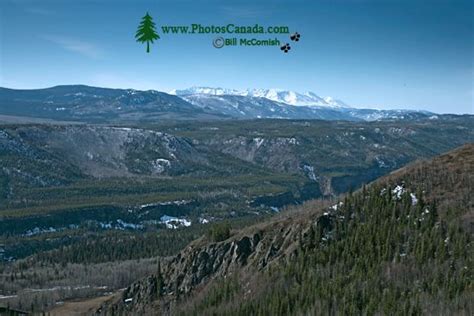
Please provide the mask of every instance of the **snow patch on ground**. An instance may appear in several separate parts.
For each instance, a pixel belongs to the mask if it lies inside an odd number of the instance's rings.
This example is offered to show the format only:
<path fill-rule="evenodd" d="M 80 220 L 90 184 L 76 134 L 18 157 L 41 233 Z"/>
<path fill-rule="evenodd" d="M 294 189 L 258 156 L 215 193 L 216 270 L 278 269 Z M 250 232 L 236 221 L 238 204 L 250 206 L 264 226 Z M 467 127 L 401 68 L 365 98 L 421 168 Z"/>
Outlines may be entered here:
<path fill-rule="evenodd" d="M 163 215 L 160 219 L 161 224 L 165 224 L 168 229 L 176 229 L 180 227 L 187 227 L 191 226 L 191 221 L 190 221 L 185 218 L 179 218 L 166 215 Z"/>
<path fill-rule="evenodd" d="M 204 218 L 199 218 L 199 223 L 202 224 L 208 224 L 210 221 L 208 219 Z"/>
<path fill-rule="evenodd" d="M 399 200 L 402 198 L 403 194 L 404 194 L 408 191 L 402 186 L 404 185 L 397 185 L 392 191 L 393 196 Z M 418 199 L 414 193 L 410 193 L 411 203 L 413 206 L 417 204 L 418 203 Z M 385 191 L 385 189 L 384 188 L 381 192 L 382 195 Z"/>
<path fill-rule="evenodd" d="M 138 207 L 140 209 L 147 208 L 145 207 L 161 206 L 172 205 L 176 205 L 178 206 L 187 204 L 191 202 L 190 200 L 175 200 L 173 201 L 157 202 L 153 203 L 143 204 Z"/>
<path fill-rule="evenodd" d="M 266 139 L 262 138 L 257 137 L 259 138 L 254 138 L 253 140 L 256 145 L 257 149 L 260 148 L 260 147 L 263 143 L 265 140 Z"/>
<path fill-rule="evenodd" d="M 397 185 L 392 191 L 392 192 L 397 199 L 401 199 L 401 198 L 403 194 L 404 192 L 405 194 L 405 190 L 402 185 Z"/>
<path fill-rule="evenodd" d="M 23 235 L 28 237 L 41 234 L 52 233 L 65 230 L 68 229 L 78 229 L 80 225 L 72 224 L 71 224 L 64 227 L 59 227 L 53 228 L 55 227 L 49 227 L 45 228 L 35 227 L 26 231 Z M 0 247 L 0 253 L 2 249 Z"/>
<path fill-rule="evenodd" d="M 387 168 L 388 166 L 379 156 L 375 156 L 375 159 L 380 169 L 381 168 Z"/>
<path fill-rule="evenodd" d="M 338 202 L 340 203 L 337 203 L 330 207 L 331 209 L 336 211 L 336 209 L 337 211 L 339 207 L 343 206 L 343 202 Z"/>
<path fill-rule="evenodd" d="M 58 230 L 52 227 L 46 228 L 42 228 L 36 227 L 32 229 L 26 231 L 25 236 L 32 236 L 45 233 L 50 233 L 55 232 Z"/>
<path fill-rule="evenodd" d="M 171 162 L 169 160 L 161 158 L 159 158 L 152 162 L 152 165 L 156 173 L 161 173 L 171 166 Z"/>
<path fill-rule="evenodd" d="M 124 228 L 135 229 L 142 229 L 143 227 L 143 225 L 138 224 L 128 223 L 120 219 L 117 219 L 117 223 L 116 227 L 120 227 L 126 229 Z"/>
<path fill-rule="evenodd" d="M 117 219 L 115 223 L 113 222 L 98 222 L 99 226 L 103 229 L 112 229 L 123 230 L 128 229 L 139 230 L 144 228 L 144 226 L 140 224 L 129 223 L 124 221 L 121 219 Z"/>
<path fill-rule="evenodd" d="M 314 167 L 309 165 L 304 165 L 303 168 L 307 175 L 310 180 L 317 181 L 317 178 L 314 171 Z"/>
<path fill-rule="evenodd" d="M 299 145 L 299 142 L 295 139 L 297 138 L 289 138 L 288 143 L 294 145 Z"/>

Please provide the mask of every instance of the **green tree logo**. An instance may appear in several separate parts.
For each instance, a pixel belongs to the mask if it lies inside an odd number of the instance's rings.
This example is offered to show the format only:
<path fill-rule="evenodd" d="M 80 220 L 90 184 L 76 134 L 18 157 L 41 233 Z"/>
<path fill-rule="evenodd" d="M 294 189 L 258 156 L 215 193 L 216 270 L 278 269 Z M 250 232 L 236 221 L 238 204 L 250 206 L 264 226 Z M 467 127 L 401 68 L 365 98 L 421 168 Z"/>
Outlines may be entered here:
<path fill-rule="evenodd" d="M 155 27 L 155 23 L 154 23 L 152 18 L 147 12 L 145 16 L 143 17 L 141 22 L 138 27 L 135 37 L 137 41 L 143 43 L 147 42 L 147 47 L 146 52 L 149 53 L 150 51 L 150 41 L 152 44 L 155 40 L 160 38 L 156 31 Z"/>

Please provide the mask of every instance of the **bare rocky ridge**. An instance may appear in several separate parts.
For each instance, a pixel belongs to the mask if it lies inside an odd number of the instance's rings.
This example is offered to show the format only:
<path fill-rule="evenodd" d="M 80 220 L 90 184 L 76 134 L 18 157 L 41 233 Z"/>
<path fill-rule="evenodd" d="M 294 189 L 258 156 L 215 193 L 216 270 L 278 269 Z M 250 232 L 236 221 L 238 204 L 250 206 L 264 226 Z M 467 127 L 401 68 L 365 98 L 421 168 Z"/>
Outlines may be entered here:
<path fill-rule="evenodd" d="M 157 275 L 151 276 L 132 285 L 121 294 L 115 306 L 102 307 L 101 311 L 119 310 L 126 314 L 132 311 L 147 314 L 156 314 L 156 307 L 164 314 L 171 313 L 174 303 L 173 298 L 177 295 L 186 295 L 201 287 L 216 278 L 241 273 L 244 269 L 248 273 L 254 273 L 265 269 L 281 260 L 290 260 L 295 254 L 297 244 L 309 237 L 308 233 L 310 225 L 329 225 L 329 216 L 318 217 L 317 214 L 306 214 L 303 222 L 299 216 L 294 218 L 287 216 L 271 223 L 247 229 L 241 232 L 236 232 L 230 239 L 216 243 L 209 243 L 205 238 L 195 241 L 175 257 L 163 259 L 161 263 L 161 274 L 163 278 L 162 291 L 165 298 L 159 304 L 155 306 L 158 290 Z"/>

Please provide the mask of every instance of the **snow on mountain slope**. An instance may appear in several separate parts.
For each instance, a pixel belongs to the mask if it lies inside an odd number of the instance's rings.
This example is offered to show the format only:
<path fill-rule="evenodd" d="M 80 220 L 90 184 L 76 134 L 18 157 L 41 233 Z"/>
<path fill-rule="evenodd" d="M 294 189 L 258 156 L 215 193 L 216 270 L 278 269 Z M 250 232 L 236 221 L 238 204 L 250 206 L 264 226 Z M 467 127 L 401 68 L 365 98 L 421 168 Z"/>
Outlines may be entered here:
<path fill-rule="evenodd" d="M 307 118 L 332 120 L 336 119 L 343 120 L 362 120 L 357 118 L 353 119 L 351 115 L 348 115 L 343 111 L 338 108 L 327 107 L 323 106 L 294 106 L 284 103 L 275 101 L 262 97 L 255 97 L 236 95 L 230 95 L 192 94 L 187 95 L 182 95 L 181 98 L 204 111 L 221 114 L 233 117 L 252 119 L 257 118 L 280 118 L 303 119 Z"/>
<path fill-rule="evenodd" d="M 192 87 L 188 89 L 178 90 L 177 89 L 170 91 L 170 93 L 182 97 L 199 94 L 218 96 L 225 95 L 229 95 L 253 97 L 265 98 L 269 100 L 295 106 L 318 106 L 336 108 L 349 108 L 351 107 L 339 100 L 328 97 L 323 98 L 312 92 L 301 93 L 277 89 L 253 89 L 241 90 L 204 87 Z"/>
<path fill-rule="evenodd" d="M 169 94 L 180 96 L 184 96 L 197 94 L 214 95 L 218 96 L 221 95 L 245 95 L 245 92 L 234 89 L 213 88 L 209 87 L 191 87 L 191 88 L 179 90 L 178 89 L 174 89 L 169 92 Z"/>
<path fill-rule="evenodd" d="M 350 108 L 352 108 L 341 100 L 333 99 L 334 98 L 327 96 L 329 97 L 324 97 L 324 101 L 329 104 L 335 107 Z"/>

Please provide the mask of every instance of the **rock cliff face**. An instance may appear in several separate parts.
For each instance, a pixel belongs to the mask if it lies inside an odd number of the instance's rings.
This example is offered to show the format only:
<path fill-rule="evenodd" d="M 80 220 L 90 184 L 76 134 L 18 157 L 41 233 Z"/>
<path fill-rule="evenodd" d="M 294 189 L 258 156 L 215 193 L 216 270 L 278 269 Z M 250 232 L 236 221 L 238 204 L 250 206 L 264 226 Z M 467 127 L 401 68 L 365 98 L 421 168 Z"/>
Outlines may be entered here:
<path fill-rule="evenodd" d="M 251 274 L 257 271 L 262 271 L 282 260 L 291 260 L 298 250 L 298 246 L 310 238 L 310 228 L 328 224 L 334 219 L 330 215 L 318 212 L 305 214 L 303 221 L 301 216 L 292 217 L 284 215 L 277 220 L 238 232 L 225 241 L 209 243 L 204 237 L 194 242 L 175 257 L 163 259 L 160 274 L 156 274 L 135 283 L 125 290 L 115 304 L 101 309 L 102 313 L 113 311 L 125 314 L 136 312 L 146 314 L 155 314 L 158 309 L 161 314 L 172 314 L 174 299 L 178 296 L 187 295 L 203 286 L 214 279 L 222 277 L 226 278 L 235 274 L 240 274 L 244 272 Z M 157 298 L 161 292 L 161 299 Z"/>

